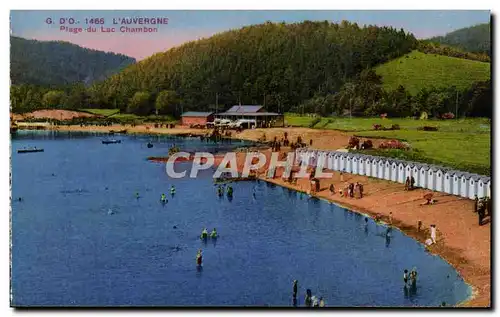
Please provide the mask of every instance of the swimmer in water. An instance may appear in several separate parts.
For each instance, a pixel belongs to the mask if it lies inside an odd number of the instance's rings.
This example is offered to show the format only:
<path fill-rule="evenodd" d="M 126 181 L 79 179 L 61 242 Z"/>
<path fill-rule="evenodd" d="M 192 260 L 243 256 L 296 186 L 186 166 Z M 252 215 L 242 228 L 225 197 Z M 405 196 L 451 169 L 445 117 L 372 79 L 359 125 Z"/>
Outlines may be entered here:
<path fill-rule="evenodd" d="M 140 197 L 139 193 L 137 191 L 135 194 L 136 199 L 139 199 Z"/>
<path fill-rule="evenodd" d="M 197 266 L 201 266 L 202 264 L 202 251 L 200 248 L 197 253 L 196 260 Z"/>
<path fill-rule="evenodd" d="M 161 196 L 161 200 L 162 202 L 166 202 L 166 195 L 163 193 Z"/>
<path fill-rule="evenodd" d="M 211 233 L 210 236 L 212 238 L 216 238 L 218 237 L 217 233 L 216 228 L 214 228 Z"/>
<path fill-rule="evenodd" d="M 208 236 L 208 232 L 206 228 L 205 227 L 202 231 L 201 236 L 202 239 L 206 239 Z"/>

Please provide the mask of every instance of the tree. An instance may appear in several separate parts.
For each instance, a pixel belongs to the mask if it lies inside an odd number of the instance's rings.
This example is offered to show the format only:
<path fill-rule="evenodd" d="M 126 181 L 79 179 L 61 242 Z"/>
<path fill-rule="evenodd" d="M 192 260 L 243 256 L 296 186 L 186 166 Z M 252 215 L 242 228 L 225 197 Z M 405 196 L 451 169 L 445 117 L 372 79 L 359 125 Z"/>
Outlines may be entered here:
<path fill-rule="evenodd" d="M 156 99 L 155 105 L 156 113 L 159 114 L 165 114 L 174 115 L 176 114 L 176 110 L 178 103 L 178 97 L 175 91 L 169 90 L 165 90 L 167 91 L 161 91 L 158 95 Z"/>
<path fill-rule="evenodd" d="M 129 101 L 127 109 L 128 114 L 129 113 L 133 113 L 139 115 L 145 115 L 149 113 L 150 112 L 149 103 L 150 95 L 148 92 L 140 91 L 141 92 L 136 92 L 133 96 Z"/>
<path fill-rule="evenodd" d="M 47 107 L 48 108 L 55 108 L 60 106 L 61 104 L 62 98 L 64 97 L 64 93 L 61 91 L 50 90 L 52 91 L 49 91 L 43 95 L 42 102 L 43 106 Z"/>
<path fill-rule="evenodd" d="M 69 93 L 62 98 L 62 103 L 65 109 L 80 109 L 84 108 L 88 106 L 89 98 L 85 86 L 81 83 L 77 83 L 71 87 Z"/>

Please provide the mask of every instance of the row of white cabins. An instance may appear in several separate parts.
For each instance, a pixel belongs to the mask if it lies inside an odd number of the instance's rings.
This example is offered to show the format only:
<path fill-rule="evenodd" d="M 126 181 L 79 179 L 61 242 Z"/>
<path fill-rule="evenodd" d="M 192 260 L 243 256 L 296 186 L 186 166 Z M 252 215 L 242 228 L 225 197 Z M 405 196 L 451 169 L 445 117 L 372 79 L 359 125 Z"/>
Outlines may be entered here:
<path fill-rule="evenodd" d="M 491 197 L 491 179 L 485 176 L 454 170 L 445 167 L 406 161 L 389 158 L 353 153 L 348 153 L 336 151 L 318 151 L 307 149 L 297 149 L 295 159 L 297 164 L 306 164 L 315 168 L 320 162 L 322 167 L 335 171 L 342 171 L 348 173 L 367 176 L 401 183 L 405 183 L 407 177 L 414 177 L 416 187 L 425 188 L 431 190 L 446 193 L 471 199 L 486 197 Z"/>

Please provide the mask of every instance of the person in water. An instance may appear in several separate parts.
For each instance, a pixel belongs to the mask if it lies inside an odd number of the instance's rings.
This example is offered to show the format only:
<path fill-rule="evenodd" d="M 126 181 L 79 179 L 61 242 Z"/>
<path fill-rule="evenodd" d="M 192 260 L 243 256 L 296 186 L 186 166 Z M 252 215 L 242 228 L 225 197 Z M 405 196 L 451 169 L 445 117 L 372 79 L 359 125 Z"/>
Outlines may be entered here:
<path fill-rule="evenodd" d="M 408 271 L 406 268 L 404 271 L 403 278 L 405 285 L 406 286 L 408 282 Z"/>
<path fill-rule="evenodd" d="M 325 303 L 323 297 L 320 297 L 319 303 L 319 307 L 325 307 Z"/>
<path fill-rule="evenodd" d="M 200 248 L 197 253 L 196 260 L 197 266 L 201 266 L 202 264 L 202 251 Z"/>
<path fill-rule="evenodd" d="M 293 298 L 296 298 L 297 296 L 298 286 L 298 282 L 299 281 L 295 280 L 293 282 Z"/>
<path fill-rule="evenodd" d="M 201 239 L 202 237 L 203 239 L 208 237 L 208 232 L 206 228 L 205 227 L 202 231 L 201 235 Z"/>
<path fill-rule="evenodd" d="M 135 194 L 136 199 L 139 199 L 140 197 L 139 193 L 137 191 Z"/>
<path fill-rule="evenodd" d="M 312 294 L 310 289 L 307 289 L 306 291 L 305 302 L 305 306 L 307 307 L 311 307 L 312 305 Z"/>
<path fill-rule="evenodd" d="M 176 186 L 172 185 L 170 190 L 171 194 L 175 194 L 175 187 Z"/>
<path fill-rule="evenodd" d="M 227 192 L 228 196 L 232 196 L 233 192 L 233 190 L 231 186 L 228 186 L 227 188 Z"/>
<path fill-rule="evenodd" d="M 413 268 L 409 275 L 411 282 L 411 284 L 413 287 L 416 286 L 417 276 L 416 268 Z"/>
<path fill-rule="evenodd" d="M 163 193 L 161 196 L 161 201 L 164 202 L 166 201 L 166 195 Z"/>
<path fill-rule="evenodd" d="M 214 228 L 211 233 L 211 235 L 210 233 L 211 238 L 216 238 L 218 237 L 217 233 L 216 228 Z"/>

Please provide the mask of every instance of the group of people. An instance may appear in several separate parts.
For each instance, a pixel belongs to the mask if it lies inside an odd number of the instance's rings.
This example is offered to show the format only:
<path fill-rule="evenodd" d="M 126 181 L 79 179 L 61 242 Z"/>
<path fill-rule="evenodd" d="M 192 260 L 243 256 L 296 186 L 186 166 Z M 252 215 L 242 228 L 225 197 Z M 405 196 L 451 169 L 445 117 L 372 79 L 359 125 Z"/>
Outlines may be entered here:
<path fill-rule="evenodd" d="M 322 297 L 313 296 L 311 290 L 307 288 L 306 292 L 305 301 L 304 303 L 306 307 L 325 307 L 325 303 Z M 293 305 L 297 307 L 298 280 L 294 280 L 293 283 Z"/>
<path fill-rule="evenodd" d="M 224 187 L 223 185 L 219 185 L 217 189 L 217 193 L 219 197 L 222 197 L 224 194 Z M 228 197 L 232 197 L 233 195 L 233 189 L 232 187 L 228 185 L 227 188 L 227 195 Z"/>
<path fill-rule="evenodd" d="M 353 183 L 347 184 L 347 182 L 344 186 L 344 188 L 339 190 L 339 193 L 341 197 L 362 198 L 363 196 L 364 188 L 362 183 L 356 182 L 355 184 Z M 335 188 L 333 184 L 331 184 L 330 187 L 330 191 L 333 196 L 335 193 Z"/>
<path fill-rule="evenodd" d="M 200 236 L 201 239 L 207 239 L 208 237 L 208 232 L 207 228 L 204 228 Z M 216 237 L 217 239 L 218 235 L 215 227 L 210 234 L 210 237 L 215 239 Z"/>
<path fill-rule="evenodd" d="M 161 195 L 160 202 L 164 204 L 168 202 L 168 201 L 167 197 L 165 193 L 162 193 Z M 175 187 L 173 184 L 170 189 L 171 196 L 174 196 L 176 191 Z M 139 193 L 136 192 L 136 197 L 138 200 L 139 196 L 140 198 Z"/>
<path fill-rule="evenodd" d="M 414 187 L 415 183 L 415 180 L 413 176 L 408 176 L 407 178 L 406 176 L 405 187 L 405 191 L 412 190 L 416 187 Z"/>
<path fill-rule="evenodd" d="M 403 279 L 405 286 L 404 284 L 405 288 L 407 286 L 416 287 L 417 275 L 417 273 L 416 268 L 413 268 L 409 273 L 407 269 L 404 270 Z"/>

